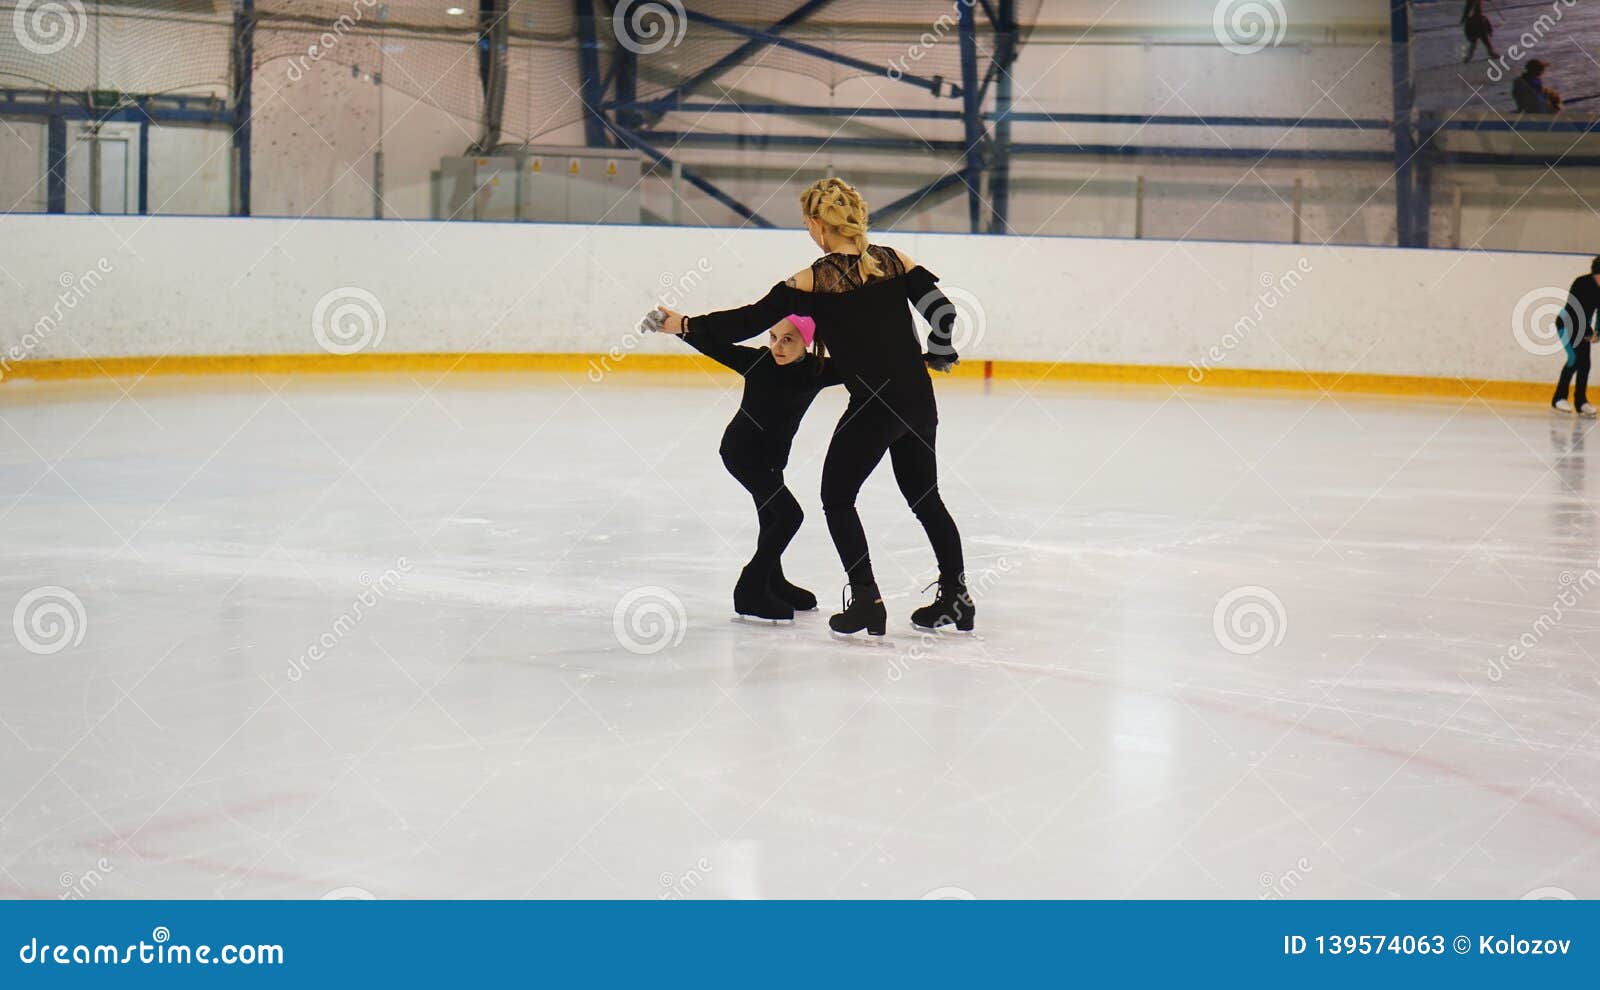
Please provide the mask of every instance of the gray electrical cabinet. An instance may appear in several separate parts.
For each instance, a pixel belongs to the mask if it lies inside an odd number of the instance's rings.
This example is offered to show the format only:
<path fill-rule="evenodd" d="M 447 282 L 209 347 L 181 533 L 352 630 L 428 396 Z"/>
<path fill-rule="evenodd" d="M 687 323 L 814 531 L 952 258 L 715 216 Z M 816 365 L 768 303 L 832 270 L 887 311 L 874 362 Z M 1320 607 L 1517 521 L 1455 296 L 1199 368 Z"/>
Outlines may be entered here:
<path fill-rule="evenodd" d="M 511 156 L 445 158 L 435 176 L 435 219 L 480 220 L 495 220 L 508 221 L 518 219 L 518 160 Z"/>
<path fill-rule="evenodd" d="M 521 218 L 530 221 L 562 222 L 567 220 L 567 191 L 568 181 L 564 155 L 529 154 L 522 163 L 519 175 L 519 184 L 521 199 Z"/>
<path fill-rule="evenodd" d="M 434 173 L 434 219 L 456 219 L 638 224 L 641 219 L 639 185 L 643 168 L 643 154 L 623 149 L 556 146 L 530 146 L 513 152 L 483 157 L 451 157 L 443 159 L 439 170 Z"/>
<path fill-rule="evenodd" d="M 637 224 L 641 222 L 641 205 L 640 186 L 644 165 L 644 156 L 637 152 L 631 152 L 623 157 L 610 156 L 604 159 L 602 172 L 606 188 L 605 199 L 611 211 L 607 222 Z"/>

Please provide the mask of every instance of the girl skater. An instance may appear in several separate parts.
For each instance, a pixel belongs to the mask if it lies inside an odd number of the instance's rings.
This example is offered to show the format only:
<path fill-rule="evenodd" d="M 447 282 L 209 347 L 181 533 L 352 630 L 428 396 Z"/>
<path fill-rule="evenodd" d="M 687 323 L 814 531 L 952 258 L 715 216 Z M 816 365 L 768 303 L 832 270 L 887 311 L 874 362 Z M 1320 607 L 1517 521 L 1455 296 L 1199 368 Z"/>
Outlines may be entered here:
<path fill-rule="evenodd" d="M 830 628 L 839 633 L 885 634 L 887 620 L 855 502 L 861 486 L 887 452 L 899 488 L 927 533 L 939 566 L 937 599 L 911 614 L 915 626 L 932 629 L 953 623 L 962 632 L 973 629 L 975 610 L 966 585 L 960 535 L 938 492 L 935 447 L 937 415 L 929 368 L 947 372 L 959 359 L 950 343 L 956 311 L 936 285 L 936 277 L 898 251 L 868 242 L 868 205 L 850 184 L 832 177 L 811 185 L 799 202 L 810 237 L 826 254 L 748 307 L 687 318 L 673 311 L 663 311 L 664 328 L 675 331 L 686 318 L 695 334 L 740 341 L 758 334 L 784 313 L 812 314 L 817 321 L 816 354 L 826 357 L 850 393 L 850 402 L 834 433 L 822 470 L 822 501 L 830 532 L 849 578 L 849 596 L 843 611 L 830 617 Z M 915 305 L 932 327 L 927 355 L 918 341 L 908 303 Z"/>
<path fill-rule="evenodd" d="M 1471 61 L 1480 41 L 1483 43 L 1490 59 L 1497 59 L 1499 56 L 1492 43 L 1493 25 L 1484 11 L 1486 0 L 1466 0 L 1461 21 L 1469 45 L 1463 64 Z"/>
<path fill-rule="evenodd" d="M 719 451 L 729 473 L 753 496 L 760 525 L 756 550 L 734 587 L 734 607 L 739 615 L 771 620 L 792 620 L 794 612 L 816 609 L 816 595 L 787 581 L 781 568 L 781 555 L 799 529 L 804 513 L 782 478 L 793 438 L 804 414 L 821 388 L 840 383 L 827 362 L 807 354 L 816 327 L 809 317 L 789 315 L 770 328 L 768 348 L 743 347 L 702 331 L 700 325 L 679 320 L 666 327 L 659 309 L 648 318 L 645 328 L 678 334 L 684 342 L 741 375 L 745 382 L 739 410 L 726 428 Z"/>

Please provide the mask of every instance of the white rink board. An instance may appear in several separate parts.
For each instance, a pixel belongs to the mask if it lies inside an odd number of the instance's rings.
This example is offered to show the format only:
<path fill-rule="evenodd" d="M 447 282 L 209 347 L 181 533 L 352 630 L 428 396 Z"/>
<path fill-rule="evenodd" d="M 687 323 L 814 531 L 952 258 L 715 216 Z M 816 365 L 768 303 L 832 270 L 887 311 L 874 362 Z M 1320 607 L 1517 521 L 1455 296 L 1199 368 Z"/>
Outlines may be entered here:
<path fill-rule="evenodd" d="M 665 294 L 691 313 L 744 304 L 815 257 L 815 248 L 799 230 L 206 218 L 114 218 L 0 216 L 0 242 L 14 246 L 3 263 L 17 284 L 0 326 L 0 344 L 11 360 L 130 356 L 316 353 L 319 347 L 311 328 L 318 301 L 348 285 L 370 292 L 383 310 L 383 335 L 374 352 L 602 353 L 613 349 L 682 354 L 670 340 L 640 340 L 632 330 L 642 312 Z M 972 359 L 1173 365 L 1541 381 L 1552 378 L 1558 358 L 1527 353 L 1511 332 L 1519 301 L 1541 289 L 1563 290 L 1588 261 L 1573 255 L 1431 251 L 1236 243 L 892 234 L 883 238 L 938 273 L 957 302 L 982 312 L 962 355 Z M 97 266 L 110 272 L 74 306 L 58 307 L 63 287 Z M 63 312 L 54 326 L 34 331 L 55 307 Z M 1240 319 L 1260 314 L 1256 325 L 1238 334 Z M 1294 276 L 1282 292 L 1264 284 Z"/>

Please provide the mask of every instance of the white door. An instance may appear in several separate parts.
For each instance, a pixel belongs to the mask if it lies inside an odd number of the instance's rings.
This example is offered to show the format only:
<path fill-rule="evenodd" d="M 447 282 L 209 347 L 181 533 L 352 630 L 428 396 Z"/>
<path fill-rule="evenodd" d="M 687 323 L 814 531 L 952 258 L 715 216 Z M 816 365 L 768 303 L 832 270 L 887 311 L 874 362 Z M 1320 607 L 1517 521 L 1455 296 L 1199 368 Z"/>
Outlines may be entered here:
<path fill-rule="evenodd" d="M 70 213 L 126 214 L 137 212 L 137 156 L 138 124 L 107 123 L 102 125 L 80 124 L 69 130 L 66 211 Z"/>

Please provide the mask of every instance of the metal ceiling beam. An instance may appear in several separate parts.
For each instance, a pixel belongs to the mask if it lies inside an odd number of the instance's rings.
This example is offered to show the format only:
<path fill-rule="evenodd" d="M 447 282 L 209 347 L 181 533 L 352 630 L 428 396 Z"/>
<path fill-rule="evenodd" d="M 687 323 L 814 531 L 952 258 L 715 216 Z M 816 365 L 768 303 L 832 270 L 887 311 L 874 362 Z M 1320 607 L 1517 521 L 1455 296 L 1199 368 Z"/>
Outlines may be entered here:
<path fill-rule="evenodd" d="M 1078 157 L 1171 157 L 1204 159 L 1279 161 L 1351 161 L 1392 162 L 1392 151 L 1385 150 L 1250 148 L 1223 148 L 1145 145 L 1086 144 L 1021 142 L 1012 144 L 1012 154 Z M 957 140 L 932 141 L 907 138 L 853 138 L 803 135 L 737 134 L 707 132 L 653 131 L 649 138 L 667 144 L 704 145 L 752 150 L 780 148 L 814 151 L 832 147 L 864 150 L 963 153 L 965 143 Z"/>
<path fill-rule="evenodd" d="M 1198 115 L 1160 115 L 1007 111 L 997 108 L 982 115 L 985 120 L 997 121 L 1003 118 L 1015 123 L 1076 123 L 1154 126 L 1252 127 L 1390 131 L 1392 124 L 1387 118 L 1316 118 Z M 620 100 L 602 103 L 603 110 L 630 108 L 653 112 L 718 113 L 759 115 L 963 120 L 964 112 L 957 110 L 870 107 L 856 108 L 804 104 L 717 102 L 665 102 L 654 97 L 634 102 Z M 1576 121 L 1495 121 L 1453 121 L 1445 126 L 1449 129 L 1476 130 L 1585 130 L 1590 125 Z"/>
<path fill-rule="evenodd" d="M 686 167 L 679 165 L 679 171 L 684 179 L 757 226 L 770 229 L 777 226 L 717 186 Z M 659 165 L 670 169 L 674 164 L 672 158 L 656 148 L 641 136 L 625 128 L 613 125 L 612 130 L 625 144 L 646 154 Z"/>
<path fill-rule="evenodd" d="M 953 171 L 888 204 L 873 211 L 872 217 L 875 226 L 881 229 L 889 229 L 899 220 L 937 204 L 944 198 L 941 194 L 962 182 L 962 173 Z"/>
<path fill-rule="evenodd" d="M 1410 61 L 1409 0 L 1389 0 L 1391 37 L 1390 42 L 1393 119 L 1392 128 L 1397 242 L 1400 247 L 1426 246 L 1426 219 L 1420 234 L 1416 227 L 1417 213 L 1415 202 L 1417 148 L 1412 131 L 1413 96 Z"/>
<path fill-rule="evenodd" d="M 574 9 L 577 21 L 579 41 L 580 96 L 584 105 L 584 124 L 586 145 L 593 147 L 607 147 L 605 119 L 600 108 L 604 100 L 603 83 L 601 77 L 598 34 L 595 26 L 594 0 L 574 0 Z"/>
<path fill-rule="evenodd" d="M 1016 57 L 1018 36 L 1014 0 L 999 0 L 998 16 L 994 18 L 996 41 L 992 63 L 996 80 L 991 184 L 989 233 L 1005 233 L 1008 227 L 1012 107 L 1013 94 L 1011 69 Z"/>
<path fill-rule="evenodd" d="M 256 19 L 255 0 L 239 0 L 232 22 L 231 76 L 235 116 L 232 140 L 234 154 L 235 210 L 238 216 L 251 216 L 253 85 Z"/>
<path fill-rule="evenodd" d="M 958 3 L 958 14 L 965 146 L 963 153 L 963 170 L 968 191 L 968 208 L 970 233 L 979 233 L 983 204 L 980 189 L 985 162 L 987 135 L 983 122 L 977 63 L 975 13 L 972 2 Z"/>
<path fill-rule="evenodd" d="M 611 110 L 634 109 L 654 113 L 680 112 L 700 114 L 713 113 L 765 114 L 769 115 L 868 118 L 937 119 L 960 120 L 963 112 L 957 110 L 901 109 L 878 107 L 855 108 L 771 103 L 743 103 L 719 102 L 715 103 L 683 102 L 666 103 L 653 97 L 642 101 L 628 102 L 620 100 L 604 103 L 601 108 Z"/>
<path fill-rule="evenodd" d="M 108 110 L 89 106 L 83 93 L 68 93 L 52 90 L 0 88 L 0 116 L 41 117 L 60 116 L 68 120 L 136 122 L 146 120 L 155 123 L 195 123 L 226 124 L 235 122 L 237 113 L 219 98 L 156 94 L 127 96 L 124 104 Z"/>
<path fill-rule="evenodd" d="M 767 45 L 785 48 L 828 61 L 858 69 L 868 74 L 879 76 L 931 91 L 936 96 L 960 96 L 960 88 L 941 77 L 925 77 L 897 71 L 880 64 L 839 54 L 818 46 L 795 40 L 759 29 L 750 28 L 698 11 L 691 10 L 686 12 L 689 21 L 701 23 L 752 39 L 759 39 Z"/>
<path fill-rule="evenodd" d="M 1225 127 L 1256 127 L 1326 129 L 1389 130 L 1392 126 L 1391 120 L 1374 118 L 1308 118 L 1259 116 L 1183 115 L 1157 115 L 1015 111 L 1005 115 L 1014 122 L 1077 123 Z"/>
<path fill-rule="evenodd" d="M 774 43 L 764 38 L 751 38 L 730 53 L 676 86 L 658 99 L 669 100 L 678 99 L 731 68 L 744 62 L 761 50 L 769 47 Z M 769 27 L 763 32 L 767 37 L 776 38 L 784 31 L 829 5 L 834 0 L 809 0 Z"/>

